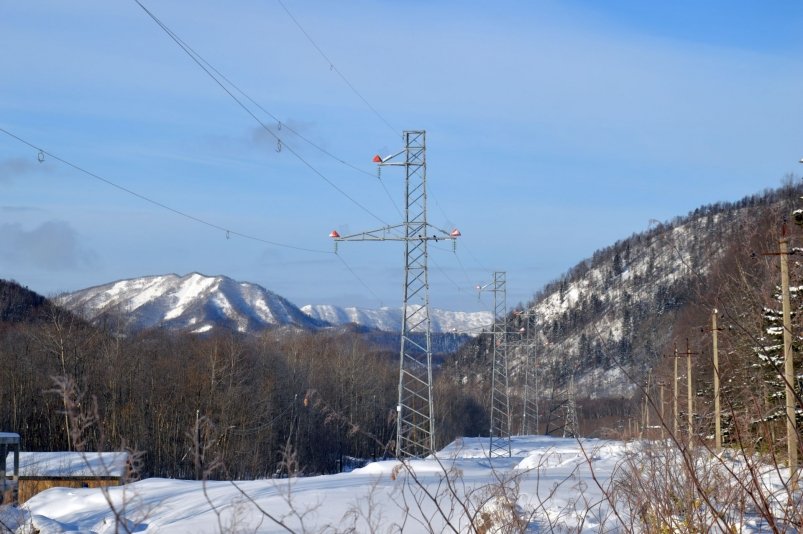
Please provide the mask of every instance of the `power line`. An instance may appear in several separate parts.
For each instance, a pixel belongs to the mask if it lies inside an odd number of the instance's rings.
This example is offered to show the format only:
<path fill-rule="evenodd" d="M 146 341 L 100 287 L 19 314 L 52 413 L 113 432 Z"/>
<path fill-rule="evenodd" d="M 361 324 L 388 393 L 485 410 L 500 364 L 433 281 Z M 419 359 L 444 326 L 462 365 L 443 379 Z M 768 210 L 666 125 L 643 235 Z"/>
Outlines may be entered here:
<path fill-rule="evenodd" d="M 348 263 L 346 263 L 344 259 L 339 254 L 335 254 L 335 255 L 361 284 L 381 305 L 382 299 L 362 280 Z"/>
<path fill-rule="evenodd" d="M 0 131 L 37 151 L 39 160 L 43 161 L 46 156 L 88 176 L 144 201 L 175 214 L 219 231 L 224 232 L 227 238 L 234 236 L 274 246 L 307 252 L 328 254 L 332 251 L 319 250 L 281 243 L 265 239 L 228 228 L 172 207 L 154 199 L 125 187 L 109 179 L 92 172 L 28 141 L 1 127 Z"/>
<path fill-rule="evenodd" d="M 282 0 L 276 0 L 279 4 L 302 33 L 330 67 L 364 103 L 377 117 L 395 133 L 397 131 L 362 95 L 334 64 L 330 59 L 304 28 L 296 18 L 289 10 Z M 401 211 L 393 199 L 380 176 L 379 180 L 388 197 L 401 216 Z M 474 255 L 467 247 L 467 251 L 476 264 L 483 270 L 488 270 Z M 430 194 L 436 205 L 448 222 L 450 220 L 438 202 L 434 195 Z M 468 280 L 468 275 L 463 264 L 458 257 L 458 261 Z"/>
<path fill-rule="evenodd" d="M 473 288 L 477 280 L 472 280 L 469 275 L 463 263 L 460 258 L 457 248 L 451 251 L 457 261 L 460 268 L 469 286 Z M 436 250 L 446 252 L 446 250 L 441 247 L 433 246 L 432 248 Z"/>
<path fill-rule="evenodd" d="M 375 175 L 348 162 L 327 150 L 284 122 L 256 101 L 241 88 L 222 73 L 175 33 L 171 32 L 173 37 L 184 47 L 192 53 L 201 62 L 246 99 L 277 123 L 277 130 L 285 129 L 293 134 L 312 147 L 341 164 L 359 173 L 375 178 Z"/>
<path fill-rule="evenodd" d="M 246 99 L 277 123 L 277 130 L 284 128 L 292 133 L 309 145 L 337 162 L 361 174 L 377 179 L 383 189 L 397 212 L 402 216 L 401 211 L 397 204 L 393 199 L 390 193 L 380 175 L 375 175 L 341 158 L 314 142 L 286 123 L 281 121 L 277 116 L 265 108 L 210 63 L 179 36 L 165 25 L 161 24 L 162 28 L 184 48 L 190 52 L 194 59 L 201 62 Z M 281 140 L 275 135 L 277 142 L 281 143 Z"/>
<path fill-rule="evenodd" d="M 65 159 L 20 137 L 4 128 L 0 127 L 0 132 L 37 151 L 39 162 L 44 161 L 45 157 L 51 158 L 77 171 L 137 198 L 177 215 L 219 231 L 224 232 L 227 238 L 233 236 L 273 246 L 305 252 L 324 254 L 334 254 L 362 286 L 381 304 L 382 300 L 340 255 L 335 254 L 331 251 L 301 247 L 273 241 L 230 229 L 220 225 L 175 208 L 142 194 L 125 187 Z"/>
<path fill-rule="evenodd" d="M 278 130 L 285 129 L 292 133 L 309 145 L 337 162 L 359 173 L 377 179 L 397 213 L 402 216 L 400 209 L 387 188 L 380 174 L 375 175 L 337 156 L 305 136 L 290 126 L 260 104 L 210 63 L 178 35 L 157 20 L 157 24 L 165 31 L 183 48 L 187 51 L 196 62 L 201 62 L 246 99 L 277 123 Z M 279 144 L 281 141 L 277 135 L 273 134 Z M 267 126 L 260 123 L 263 128 Z"/>
<path fill-rule="evenodd" d="M 378 110 L 367 101 L 367 100 L 345 76 L 334 64 L 324 52 L 312 38 L 308 32 L 302 27 L 300 23 L 281 0 L 276 0 L 282 8 L 307 39 L 329 65 L 331 70 L 337 73 L 338 75 L 357 97 L 372 111 L 375 116 L 387 126 L 394 134 L 398 134 L 398 130 L 392 126 Z M 381 176 L 377 176 L 380 184 L 394 207 L 400 216 L 403 217 L 401 210 L 397 204 L 393 199 L 384 182 L 382 181 Z M 339 158 L 332 156 L 334 158 L 352 168 L 353 166 L 340 160 Z"/>
<path fill-rule="evenodd" d="M 375 116 L 385 124 L 394 134 L 398 134 L 399 130 L 393 127 L 385 117 L 375 108 L 365 98 L 345 76 L 335 65 L 313 39 L 307 31 L 306 31 L 281 0 L 276 0 L 279 4 L 298 28 L 326 62 L 332 71 L 336 73 L 359 99 L 373 112 Z"/>
<path fill-rule="evenodd" d="M 454 285 L 459 292 L 462 291 L 460 287 L 437 262 L 435 262 L 433 257 L 430 257 L 430 260 L 434 265 L 439 272 L 450 282 Z"/>
<path fill-rule="evenodd" d="M 365 206 L 359 202 L 332 181 L 305 159 L 289 145 L 283 142 L 281 138 L 274 132 L 247 106 L 205 65 L 201 57 L 195 53 L 166 25 L 138 0 L 133 0 L 210 78 L 214 81 L 250 116 L 267 132 L 276 140 L 278 147 L 285 148 L 315 174 L 327 183 L 334 189 L 370 216 L 383 223 L 388 224 Z"/>
<path fill-rule="evenodd" d="M 463 244 L 460 248 L 465 248 L 467 252 L 471 258 L 482 270 L 487 271 L 491 270 L 487 268 L 476 258 L 467 245 Z M 447 222 L 451 222 L 451 218 L 447 215 L 435 196 L 431 191 L 429 195 L 431 197 L 435 204 L 438 209 L 446 220 Z M 462 261 L 461 266 L 462 268 Z"/>
<path fill-rule="evenodd" d="M 134 1 L 186 52 L 206 73 L 271 135 L 277 140 L 278 146 L 283 146 L 281 138 L 271 130 L 260 120 L 215 77 L 210 71 L 212 71 L 246 99 L 276 122 L 280 131 L 283 127 L 311 146 L 334 160 L 355 171 L 368 176 L 376 177 L 382 188 L 399 215 L 402 216 L 401 210 L 395 201 L 381 178 L 381 173 L 375 176 L 371 173 L 352 164 L 337 156 L 309 139 L 296 130 L 284 123 L 275 115 L 261 105 L 210 63 L 142 4 L 139 0 Z M 370 215 L 381 222 L 385 222 L 335 185 L 303 159 L 290 147 L 285 144 L 284 146 L 317 174 L 338 191 Z"/>

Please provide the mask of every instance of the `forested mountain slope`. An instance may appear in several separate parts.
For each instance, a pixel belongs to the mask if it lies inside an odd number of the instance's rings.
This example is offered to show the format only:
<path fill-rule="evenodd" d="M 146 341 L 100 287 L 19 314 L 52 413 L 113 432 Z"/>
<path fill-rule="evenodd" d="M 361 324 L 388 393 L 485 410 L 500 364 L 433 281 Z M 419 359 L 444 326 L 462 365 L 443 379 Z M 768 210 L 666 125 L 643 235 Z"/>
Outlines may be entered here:
<path fill-rule="evenodd" d="M 40 317 L 46 310 L 49 304 L 47 300 L 42 296 L 21 286 L 15 282 L 0 279 L 0 322 L 26 322 L 35 320 Z"/>
<path fill-rule="evenodd" d="M 731 384 L 737 384 L 736 373 L 757 364 L 756 353 L 761 344 L 778 342 L 765 339 L 764 312 L 780 307 L 777 288 L 779 283 L 778 242 L 782 225 L 802 203 L 803 188 L 789 180 L 783 187 L 729 203 L 721 203 L 700 207 L 687 215 L 662 223 L 653 222 L 647 231 L 633 235 L 597 252 L 536 293 L 528 305 L 509 314 L 509 332 L 523 332 L 529 321 L 529 334 L 511 336 L 509 357 L 514 430 L 525 378 L 527 336 L 534 341 L 539 398 L 555 403 L 567 399 L 572 380 L 577 401 L 600 399 L 634 401 L 642 397 L 646 388 L 672 384 L 670 371 L 674 346 L 685 352 L 687 338 L 694 356 L 695 394 L 703 398 L 711 388 L 711 312 L 716 307 L 724 330 L 720 337 L 723 373 L 732 372 Z M 450 369 L 454 379 L 477 383 L 489 378 L 491 342 L 481 339 L 463 348 Z M 803 243 L 803 230 L 791 223 L 787 225 L 793 247 L 796 241 Z M 799 263 L 791 265 L 792 286 L 803 283 Z M 595 411 L 601 404 L 586 402 Z M 740 386 L 752 381 L 739 378 Z"/>
<path fill-rule="evenodd" d="M 761 254 L 777 251 L 778 232 L 784 221 L 800 203 L 801 188 L 790 184 L 780 189 L 745 198 L 738 202 L 709 205 L 666 223 L 655 224 L 648 231 L 634 235 L 598 252 L 537 293 L 528 307 L 533 313 L 539 343 L 538 358 L 546 387 L 544 395 L 551 395 L 550 389 L 563 389 L 573 375 L 578 395 L 590 397 L 630 397 L 637 393 L 648 372 L 664 365 L 662 356 L 671 354 L 674 342 L 685 350 L 685 339 L 690 338 L 702 350 L 708 347 L 699 334 L 709 325 L 711 309 L 717 307 L 733 321 L 758 315 L 761 305 L 772 305 L 772 286 L 778 283 L 777 262 Z M 726 282 L 743 276 L 748 271 L 767 285 L 763 304 L 742 299 L 727 299 Z"/>

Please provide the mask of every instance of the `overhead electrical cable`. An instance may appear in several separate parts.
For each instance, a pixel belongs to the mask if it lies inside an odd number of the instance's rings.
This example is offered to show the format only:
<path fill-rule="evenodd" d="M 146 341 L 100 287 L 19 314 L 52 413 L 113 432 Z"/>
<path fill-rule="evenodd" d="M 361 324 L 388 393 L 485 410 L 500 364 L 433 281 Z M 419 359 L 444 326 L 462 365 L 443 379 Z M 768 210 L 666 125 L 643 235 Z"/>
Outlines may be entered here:
<path fill-rule="evenodd" d="M 398 135 L 399 130 L 393 127 L 385 117 L 373 106 L 367 100 L 335 65 L 313 39 L 296 18 L 289 10 L 282 0 L 277 0 L 278 3 L 311 44 L 326 62 L 332 71 L 336 73 L 359 99 L 373 112 L 375 116 L 385 124 L 394 134 Z"/>
<path fill-rule="evenodd" d="M 462 289 L 452 278 L 437 262 L 435 262 L 433 257 L 428 258 L 434 265 L 438 271 L 440 271 L 443 276 L 457 288 L 458 292 L 461 292 Z"/>
<path fill-rule="evenodd" d="M 298 152 L 288 145 L 230 90 L 230 88 L 271 118 L 280 128 L 284 128 L 312 147 L 341 164 L 357 172 L 373 177 L 374 175 L 348 162 L 315 143 L 282 121 L 274 114 L 261 105 L 204 58 L 164 23 L 139 0 L 134 0 L 139 7 L 212 79 L 282 147 L 289 151 L 305 165 L 337 191 L 375 219 L 388 226 L 386 222 L 339 187 L 304 159 Z M 397 131 L 367 100 L 334 64 L 301 25 L 285 5 L 279 0 L 280 5 L 318 52 L 349 87 L 374 114 L 396 134 Z M 352 274 L 377 300 L 382 301 L 343 259 L 338 255 L 340 260 Z M 380 175 L 376 177 L 398 214 L 404 216 L 390 193 Z M 460 291 L 460 287 L 443 270 L 438 267 L 441 271 Z M 465 269 L 458 257 L 458 261 L 465 274 Z"/>
<path fill-rule="evenodd" d="M 90 171 L 24 139 L 4 128 L 0 127 L 0 132 L 37 151 L 39 161 L 43 162 L 47 156 L 77 171 L 137 198 L 177 215 L 193 221 L 224 233 L 227 238 L 234 236 L 248 240 L 278 247 L 312 253 L 325 254 L 334 254 L 354 277 L 362 285 L 381 303 L 382 301 L 366 283 L 341 256 L 331 251 L 301 247 L 265 239 L 228 228 L 193 215 L 184 211 L 175 208 L 118 184 L 104 177 Z"/>
<path fill-rule="evenodd" d="M 467 282 L 469 287 L 473 288 L 476 283 L 476 280 L 472 280 L 460 257 L 457 247 L 456 247 L 448 252 L 451 252 L 455 258 Z M 447 249 L 433 245 L 432 244 L 431 248 L 443 252 L 447 252 Z M 456 287 L 457 285 L 459 289 L 459 285 L 453 282 Z M 455 226 L 451 224 L 447 224 L 447 226 Z M 462 288 L 458 290 L 462 292 Z M 461 249 L 464 246 L 461 244 Z M 464 243 L 462 240 L 461 239 L 461 243 Z"/>
<path fill-rule="evenodd" d="M 357 172 L 377 179 L 397 212 L 402 216 L 401 211 L 388 190 L 380 175 L 375 175 L 339 157 L 308 138 L 286 123 L 281 121 L 278 117 L 255 100 L 237 85 L 222 73 L 202 56 L 179 36 L 163 24 L 159 25 L 165 31 L 198 62 L 202 63 L 228 84 L 237 92 L 268 116 L 276 123 L 279 130 L 284 128 L 312 147 L 339 163 Z"/>
<path fill-rule="evenodd" d="M 348 162 L 327 150 L 302 134 L 283 121 L 256 101 L 236 84 L 227 77 L 211 64 L 188 44 L 171 30 L 170 32 L 172 37 L 188 50 L 201 62 L 246 99 L 276 122 L 279 130 L 284 129 L 292 133 L 312 147 L 329 157 L 345 166 L 350 168 L 355 171 L 373 178 L 377 177 L 368 171 Z"/>
<path fill-rule="evenodd" d="M 202 60 L 187 47 L 179 37 L 146 7 L 138 0 L 133 0 L 149 17 L 215 82 L 249 115 L 270 135 L 276 140 L 277 146 L 285 148 L 314 173 L 342 195 L 370 216 L 387 226 L 386 222 L 367 207 L 355 199 L 326 176 L 305 159 L 289 145 L 283 142 L 281 138 L 274 132 L 206 66 Z"/>
<path fill-rule="evenodd" d="M 327 150 L 306 137 L 282 121 L 272 113 L 257 102 L 202 57 L 190 47 L 182 40 L 176 36 L 181 42 L 207 66 L 255 106 L 273 119 L 277 124 L 279 129 L 286 129 L 314 148 L 332 159 L 353 170 L 360 173 L 377 179 L 391 203 L 401 217 L 403 217 L 402 213 L 397 203 L 395 202 L 380 175 L 375 175 L 350 163 Z"/>
<path fill-rule="evenodd" d="M 209 221 L 172 207 L 154 199 L 125 187 L 115 182 L 90 171 L 32 143 L 1 127 L 1 132 L 32 148 L 38 152 L 40 161 L 46 156 L 55 160 L 75 170 L 135 197 L 180 216 L 225 233 L 226 237 L 234 236 L 274 246 L 307 252 L 328 254 L 333 252 L 329 251 L 307 248 L 268 240 L 231 229 Z"/>
<path fill-rule="evenodd" d="M 386 118 L 372 105 L 367 100 L 334 64 L 325 53 L 312 38 L 309 34 L 281 0 L 277 0 L 282 8 L 293 22 L 326 62 L 332 71 L 337 73 L 338 75 L 351 90 L 372 112 L 375 116 L 389 128 L 394 134 L 398 135 L 399 130 L 392 126 Z M 392 197 L 381 177 L 378 174 L 377 178 L 392 204 L 401 217 L 403 216 L 399 207 Z M 344 162 L 335 156 L 331 156 L 336 160 L 340 161 L 346 165 L 355 168 L 350 164 Z"/>
<path fill-rule="evenodd" d="M 382 299 L 362 280 L 352 268 L 339 254 L 335 254 L 349 271 L 350 271 L 366 290 L 378 301 L 382 304 Z"/>
<path fill-rule="evenodd" d="M 332 61 L 290 11 L 282 0 L 276 0 L 293 22 L 303 34 L 310 43 L 327 63 L 333 71 L 337 73 L 346 84 L 371 111 L 386 125 L 395 133 L 398 132 L 377 110 L 374 106 L 370 104 L 356 88 L 334 64 Z M 400 209 L 390 194 L 380 176 L 379 180 L 388 197 L 400 216 L 403 216 Z M 484 270 L 488 270 L 476 258 L 467 247 L 466 250 L 477 265 Z M 447 220 L 451 219 L 445 213 L 436 199 L 430 194 L 438 208 Z M 462 262 L 458 256 L 458 262 L 465 275 L 467 280 L 469 280 L 468 274 Z M 455 286 L 460 287 L 450 279 Z M 438 267 L 443 273 L 443 270 Z"/>
<path fill-rule="evenodd" d="M 334 64 L 331 60 L 300 23 L 297 18 L 293 15 L 282 0 L 277 0 L 278 3 L 306 38 L 321 56 L 325 60 L 332 70 L 338 74 L 344 82 L 377 117 L 395 133 L 398 132 L 373 105 L 370 104 L 356 88 Z M 386 188 L 380 177 L 380 182 L 397 210 L 401 215 L 401 211 L 393 200 Z M 436 199 L 433 198 L 437 205 L 448 221 L 449 217 L 443 211 Z M 475 259 L 478 265 L 484 269 L 480 263 Z"/>
<path fill-rule="evenodd" d="M 472 282 L 467 270 L 464 265 L 461 259 L 459 254 L 455 252 L 455 257 L 467 281 L 468 281 L 470 285 Z"/>
<path fill-rule="evenodd" d="M 429 196 L 434 202 L 436 206 L 448 223 L 447 226 L 455 226 L 451 222 L 451 218 L 447 215 L 438 201 L 434 194 L 430 190 Z M 491 271 L 488 269 L 474 256 L 469 247 L 465 245 L 461 245 L 461 248 L 465 248 L 469 255 L 473 260 L 481 269 L 487 271 Z"/>

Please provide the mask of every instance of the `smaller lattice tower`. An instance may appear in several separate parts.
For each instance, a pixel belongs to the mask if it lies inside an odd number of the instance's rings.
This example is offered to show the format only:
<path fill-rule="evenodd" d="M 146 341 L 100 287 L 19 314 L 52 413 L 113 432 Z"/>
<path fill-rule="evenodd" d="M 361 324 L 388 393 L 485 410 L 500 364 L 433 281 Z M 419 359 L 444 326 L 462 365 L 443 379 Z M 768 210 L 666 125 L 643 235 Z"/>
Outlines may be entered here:
<path fill-rule="evenodd" d="M 539 382 L 537 362 L 537 337 L 535 327 L 535 311 L 531 309 L 518 314 L 522 326 L 518 329 L 522 338 L 521 345 L 524 351 L 525 360 L 524 373 L 524 382 L 522 408 L 521 433 L 525 435 L 536 435 L 539 430 L 539 415 L 538 394 Z"/>
<path fill-rule="evenodd" d="M 564 419 L 563 436 L 564 438 L 568 437 L 575 438 L 579 436 L 576 400 L 574 381 L 574 376 L 572 376 L 569 387 L 566 401 L 564 405 Z"/>
<path fill-rule="evenodd" d="M 494 272 L 494 278 L 493 283 L 477 288 L 481 290 L 489 286 L 494 295 L 493 353 L 491 393 L 490 444 L 489 452 L 491 457 L 511 456 L 510 434 L 511 422 L 511 416 L 508 389 L 508 323 L 506 301 L 506 277 L 504 272 Z"/>

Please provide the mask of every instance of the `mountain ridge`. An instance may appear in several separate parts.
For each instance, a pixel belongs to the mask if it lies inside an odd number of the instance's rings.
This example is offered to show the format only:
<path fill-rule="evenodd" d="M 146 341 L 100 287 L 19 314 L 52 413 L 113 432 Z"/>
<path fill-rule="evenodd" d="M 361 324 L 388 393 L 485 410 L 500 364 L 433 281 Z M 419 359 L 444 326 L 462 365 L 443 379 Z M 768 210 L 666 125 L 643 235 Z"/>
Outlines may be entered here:
<path fill-rule="evenodd" d="M 52 300 L 94 322 L 113 315 L 123 319 L 127 328 L 136 329 L 160 327 L 200 334 L 223 328 L 243 333 L 257 332 L 271 327 L 284 326 L 313 330 L 353 324 L 382 332 L 401 332 L 401 308 L 383 308 L 376 310 L 361 308 L 344 308 L 328 305 L 310 305 L 300 308 L 285 298 L 257 284 L 237 281 L 223 275 L 207 276 L 196 271 L 183 276 L 173 273 L 132 278 L 115 281 L 60 295 Z M 490 312 L 457 312 L 431 310 L 432 332 L 438 334 L 477 334 L 493 321 Z"/>
<path fill-rule="evenodd" d="M 356 307 L 341 307 L 330 305 L 307 305 L 301 307 L 302 311 L 314 318 L 336 325 L 354 324 L 371 327 L 382 331 L 401 332 L 402 312 L 402 307 L 383 307 L 376 309 Z M 493 322 L 493 315 L 490 311 L 474 312 L 465 312 L 431 309 L 430 314 L 431 329 L 433 333 L 456 333 L 476 335 L 485 330 L 489 330 Z"/>
<path fill-rule="evenodd" d="M 689 343 L 692 351 L 706 356 L 693 360 L 694 374 L 700 376 L 699 392 L 711 387 L 710 315 L 712 309 L 719 309 L 729 330 L 719 346 L 737 347 L 737 332 L 741 337 L 737 350 L 729 347 L 728 367 L 734 374 L 754 364 L 750 359 L 757 340 L 761 335 L 759 311 L 773 306 L 771 289 L 777 283 L 777 242 L 782 228 L 800 202 L 803 186 L 790 180 L 779 188 L 752 195 L 734 202 L 719 202 L 701 207 L 598 250 L 535 293 L 531 301 L 508 315 L 511 332 L 524 328 L 530 333 L 528 341 L 535 351 L 513 342 L 509 356 L 511 383 L 518 396 L 523 394 L 527 366 L 536 366 L 540 397 L 563 403 L 574 394 L 579 399 L 632 399 L 642 395 L 645 384 L 672 383 L 671 365 L 673 346 Z M 489 339 L 479 339 L 460 351 L 453 381 L 467 381 L 473 376 L 489 376 L 491 344 Z M 789 270 L 803 267 L 796 261 Z"/>
<path fill-rule="evenodd" d="M 57 296 L 54 300 L 60 305 L 80 313 L 90 320 L 97 320 L 104 316 L 115 314 L 122 317 L 129 328 L 136 329 L 156 327 L 200 333 L 204 333 L 220 327 L 243 333 L 262 330 L 274 326 L 289 326 L 311 329 L 328 326 L 305 314 L 288 300 L 258 285 L 240 282 L 221 275 L 209 276 L 194 272 L 183 276 L 173 273 L 120 280 Z"/>

